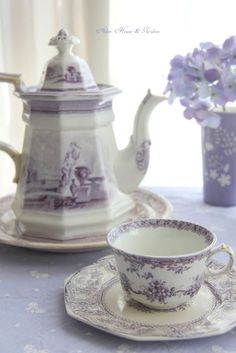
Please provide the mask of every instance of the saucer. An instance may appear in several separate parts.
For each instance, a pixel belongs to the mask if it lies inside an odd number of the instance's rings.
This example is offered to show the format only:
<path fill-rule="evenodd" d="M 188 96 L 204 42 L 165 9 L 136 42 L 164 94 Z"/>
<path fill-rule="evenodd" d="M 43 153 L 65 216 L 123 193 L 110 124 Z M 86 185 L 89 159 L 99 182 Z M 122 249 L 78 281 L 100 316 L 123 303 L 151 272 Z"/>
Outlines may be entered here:
<path fill-rule="evenodd" d="M 133 301 L 126 301 L 120 285 L 114 257 L 111 255 L 101 259 L 97 262 L 84 268 L 79 272 L 72 275 L 65 281 L 65 304 L 68 315 L 87 324 L 117 336 L 139 341 L 151 341 L 178 340 L 205 337 L 223 334 L 236 326 L 236 269 L 227 274 L 212 277 L 204 283 L 199 292 L 193 299 L 191 303 L 187 304 L 176 309 L 161 311 L 150 309 Z M 219 263 L 212 263 L 213 268 L 219 268 L 223 266 Z"/>
<path fill-rule="evenodd" d="M 14 246 L 46 251 L 65 252 L 75 252 L 100 249 L 108 246 L 106 240 L 106 234 L 91 235 L 87 234 L 76 239 L 67 241 L 62 241 L 50 240 L 22 235 L 17 229 L 16 224 L 15 217 L 11 207 L 13 196 L 7 196 L 0 199 L 0 243 Z M 135 202 L 135 208 L 127 216 L 127 221 L 131 221 L 148 218 L 167 218 L 171 213 L 173 208 L 169 201 L 161 196 L 145 190 L 139 189 L 131 194 L 131 196 Z"/>

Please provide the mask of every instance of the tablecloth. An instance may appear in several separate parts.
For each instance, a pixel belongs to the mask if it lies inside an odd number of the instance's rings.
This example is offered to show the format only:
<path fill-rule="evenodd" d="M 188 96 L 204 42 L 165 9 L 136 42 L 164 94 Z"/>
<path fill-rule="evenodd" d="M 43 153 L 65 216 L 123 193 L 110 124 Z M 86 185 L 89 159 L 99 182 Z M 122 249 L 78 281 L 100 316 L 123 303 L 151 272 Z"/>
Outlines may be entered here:
<path fill-rule="evenodd" d="M 81 253 L 48 253 L 0 245 L 0 353 L 142 353 L 146 352 L 151 353 L 236 353 L 236 328 L 223 335 L 201 339 L 159 342 L 136 342 L 114 336 L 79 322 L 68 316 L 65 310 L 63 292 L 65 278 L 83 267 L 92 263 L 101 257 L 111 254 L 110 249 L 105 249 Z M 211 229 L 217 234 L 219 242 L 223 241 L 229 244 L 236 250 L 236 207 L 224 208 L 210 206 L 203 203 L 201 189 L 176 188 L 152 188 L 151 190 L 166 197 L 174 207 L 174 211 L 172 217 L 196 222 Z"/>

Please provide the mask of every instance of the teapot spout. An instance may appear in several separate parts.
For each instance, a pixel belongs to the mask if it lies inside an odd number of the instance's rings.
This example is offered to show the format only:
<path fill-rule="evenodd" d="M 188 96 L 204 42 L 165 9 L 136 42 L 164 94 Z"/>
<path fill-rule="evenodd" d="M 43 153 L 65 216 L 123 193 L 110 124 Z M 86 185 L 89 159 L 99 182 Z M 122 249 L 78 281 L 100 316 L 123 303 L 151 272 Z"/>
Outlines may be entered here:
<path fill-rule="evenodd" d="M 118 151 L 117 157 L 115 161 L 115 172 L 118 188 L 125 193 L 130 193 L 136 189 L 146 174 L 149 163 L 149 151 L 151 143 L 149 135 L 149 131 L 148 127 L 149 123 L 149 118 L 153 110 L 158 104 L 167 99 L 165 96 L 159 96 L 153 95 L 149 89 L 146 95 L 139 106 L 135 118 L 133 132 L 128 145 L 125 149 Z"/>

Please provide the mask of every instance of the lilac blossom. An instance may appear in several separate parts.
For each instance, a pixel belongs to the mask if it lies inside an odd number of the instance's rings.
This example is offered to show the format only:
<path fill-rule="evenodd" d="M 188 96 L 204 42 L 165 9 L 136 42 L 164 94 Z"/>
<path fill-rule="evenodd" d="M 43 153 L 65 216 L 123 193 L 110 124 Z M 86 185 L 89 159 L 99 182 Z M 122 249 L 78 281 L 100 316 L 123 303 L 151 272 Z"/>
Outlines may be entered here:
<path fill-rule="evenodd" d="M 180 98 L 180 102 L 184 107 L 184 117 L 188 119 L 195 119 L 200 125 L 216 127 L 220 124 L 220 116 L 214 112 L 214 108 L 221 107 L 225 110 L 225 105 L 229 102 L 234 102 L 236 99 L 236 36 L 232 36 L 225 40 L 221 47 L 209 42 L 201 43 L 199 48 L 195 48 L 192 53 L 188 53 L 186 56 L 176 55 L 170 62 L 171 67 L 168 77 L 168 82 L 164 93 L 169 93 L 169 103 L 171 104 L 176 98 Z"/>

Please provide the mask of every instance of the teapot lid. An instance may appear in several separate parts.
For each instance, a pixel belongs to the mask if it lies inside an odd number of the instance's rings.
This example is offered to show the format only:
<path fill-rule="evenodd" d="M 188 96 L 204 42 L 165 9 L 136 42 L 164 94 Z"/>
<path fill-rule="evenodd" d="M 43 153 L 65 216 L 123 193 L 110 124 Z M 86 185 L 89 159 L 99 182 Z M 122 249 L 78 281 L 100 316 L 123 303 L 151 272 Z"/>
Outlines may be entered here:
<path fill-rule="evenodd" d="M 48 91 L 67 91 L 71 90 L 88 91 L 98 91 L 98 87 L 94 79 L 89 67 L 87 63 L 78 56 L 74 55 L 72 51 L 73 46 L 80 43 L 79 38 L 69 34 L 67 30 L 61 29 L 58 34 L 50 39 L 49 44 L 57 47 L 58 54 L 50 60 L 49 60 L 43 73 L 41 90 Z"/>

